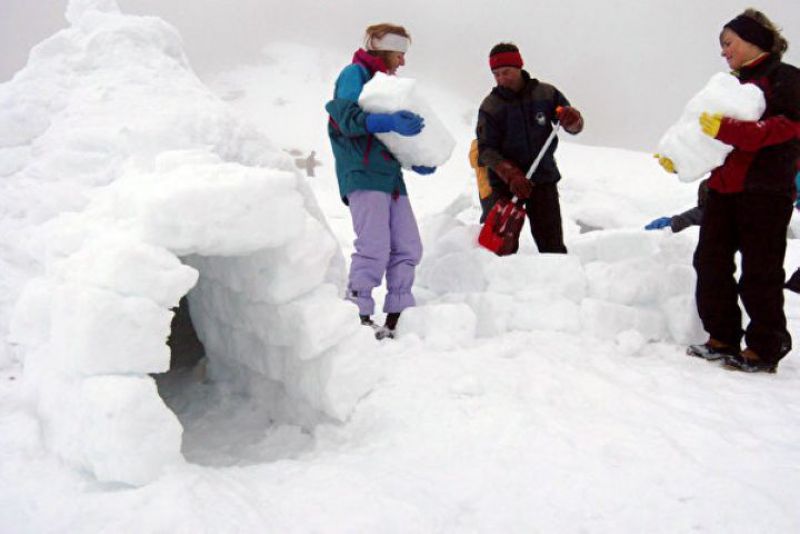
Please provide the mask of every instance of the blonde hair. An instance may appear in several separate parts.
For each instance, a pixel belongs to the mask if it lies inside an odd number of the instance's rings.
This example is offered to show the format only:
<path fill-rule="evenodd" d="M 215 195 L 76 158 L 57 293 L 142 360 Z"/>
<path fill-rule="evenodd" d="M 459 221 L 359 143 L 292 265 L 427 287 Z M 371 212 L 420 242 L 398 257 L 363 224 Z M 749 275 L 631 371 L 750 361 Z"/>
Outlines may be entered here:
<path fill-rule="evenodd" d="M 411 42 L 411 37 L 409 33 L 403 26 L 386 23 L 379 23 L 367 27 L 365 31 L 364 44 L 364 48 L 370 55 L 377 56 L 387 63 L 389 55 L 393 52 L 378 50 L 372 50 L 370 44 L 373 39 L 380 39 L 389 34 L 394 34 L 399 35 L 408 39 L 409 43 Z"/>
<path fill-rule="evenodd" d="M 773 34 L 774 42 L 771 50 L 766 51 L 776 55 L 780 58 L 788 49 L 788 41 L 781 35 L 781 28 L 777 27 L 765 14 L 760 11 L 753 8 L 747 8 L 741 15 L 753 20 Z"/>
<path fill-rule="evenodd" d="M 386 35 L 391 33 L 405 37 L 411 42 L 411 37 L 407 30 L 403 26 L 386 23 L 379 23 L 367 27 L 365 31 L 364 44 L 364 48 L 368 50 L 371 48 L 369 44 L 372 39 L 381 39 Z"/>

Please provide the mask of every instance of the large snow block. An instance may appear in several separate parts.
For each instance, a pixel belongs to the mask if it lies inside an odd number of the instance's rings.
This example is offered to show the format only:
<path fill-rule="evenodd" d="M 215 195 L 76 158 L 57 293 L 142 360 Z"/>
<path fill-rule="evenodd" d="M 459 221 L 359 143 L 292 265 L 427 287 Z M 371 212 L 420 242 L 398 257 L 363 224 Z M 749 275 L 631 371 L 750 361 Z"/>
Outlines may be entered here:
<path fill-rule="evenodd" d="M 339 297 L 337 288 L 330 284 L 323 284 L 309 294 L 278 309 L 278 321 L 274 326 L 282 335 L 284 344 L 293 347 L 294 355 L 302 360 L 314 358 L 345 338 L 360 326 L 351 318 L 355 315 L 353 306 Z"/>
<path fill-rule="evenodd" d="M 183 264 L 171 253 L 161 248 L 125 238 L 118 234 L 109 234 L 85 242 L 79 251 L 55 265 L 52 273 L 69 282 L 94 286 L 100 289 L 106 289 L 124 296 L 135 296 L 149 299 L 165 308 L 176 307 L 179 301 L 197 282 L 198 274 L 196 270 Z"/>
<path fill-rule="evenodd" d="M 417 92 L 417 82 L 413 79 L 403 78 L 377 73 L 364 87 L 359 99 L 360 107 L 370 113 L 389 113 L 402 110 L 414 112 L 424 118 L 425 126 L 419 134 L 414 136 L 403 136 L 393 132 L 376 134 L 398 160 L 404 168 L 410 168 L 415 165 L 440 166 L 448 160 L 455 146 L 455 139 L 425 100 Z"/>
<path fill-rule="evenodd" d="M 628 306 L 587 298 L 581 303 L 580 310 L 581 324 L 585 332 L 598 338 L 613 339 L 624 331 L 637 330 L 646 340 L 653 341 L 667 339 L 667 330 L 665 318 L 658 310 L 651 308 Z"/>
<path fill-rule="evenodd" d="M 677 123 L 670 127 L 659 142 L 658 152 L 671 159 L 681 180 L 687 182 L 694 181 L 722 164 L 733 147 L 710 137 L 703 133 L 699 123 L 699 117 L 703 112 L 720 113 L 725 116 L 746 121 L 754 121 L 760 119 L 766 108 L 764 96 L 760 89 L 754 84 L 742 84 L 733 75 L 725 73 L 716 73 L 709 81 L 705 87 L 690 100 Z"/>
<path fill-rule="evenodd" d="M 118 481 L 136 485 L 145 484 L 157 478 L 167 466 L 180 464 L 184 461 L 180 453 L 182 428 L 175 415 L 168 409 L 159 396 L 154 380 L 149 377 L 121 376 L 99 376 L 88 378 L 81 383 L 80 396 L 83 415 L 80 427 L 80 439 L 88 466 L 100 481 Z"/>
<path fill-rule="evenodd" d="M 136 297 L 124 297 L 111 292 L 81 285 L 67 284 L 54 290 L 51 315 L 52 324 L 50 346 L 59 353 L 59 359 L 53 363 L 66 372 L 88 375 L 103 374 L 153 373 L 164 372 L 169 369 L 170 354 L 166 341 L 169 335 L 172 313 L 147 299 Z"/>
<path fill-rule="evenodd" d="M 542 330 L 549 330 L 573 333 L 577 333 L 581 330 L 580 315 L 580 306 L 573 301 L 563 298 L 551 298 L 546 300 L 537 300 L 521 302 L 515 302 L 511 312 L 509 324 L 510 329 L 527 331 Z"/>
<path fill-rule="evenodd" d="M 224 162 L 216 155 L 199 150 L 191 151 L 175 151 L 158 156 L 155 173 L 145 174 L 133 171 L 112 186 L 116 204 L 124 211 L 132 203 L 141 236 L 146 242 L 163 247 L 179 255 L 197 254 L 208 255 L 241 255 L 251 253 L 266 247 L 277 247 L 298 236 L 303 229 L 306 212 L 303 208 L 303 198 L 296 189 L 294 173 L 273 169 L 250 167 L 235 162 Z"/>
<path fill-rule="evenodd" d="M 492 256 L 491 264 L 483 269 L 488 279 L 488 291 L 514 295 L 522 299 L 528 300 L 539 297 L 560 296 L 579 303 L 586 293 L 586 277 L 579 259 L 575 256 L 562 254 L 539 254 L 537 255 L 516 255 L 502 258 Z"/>
<path fill-rule="evenodd" d="M 693 294 L 674 296 L 663 303 L 662 308 L 666 317 L 668 330 L 673 341 L 684 345 L 701 341 L 706 337 L 706 335 L 697 311 L 697 305 Z"/>

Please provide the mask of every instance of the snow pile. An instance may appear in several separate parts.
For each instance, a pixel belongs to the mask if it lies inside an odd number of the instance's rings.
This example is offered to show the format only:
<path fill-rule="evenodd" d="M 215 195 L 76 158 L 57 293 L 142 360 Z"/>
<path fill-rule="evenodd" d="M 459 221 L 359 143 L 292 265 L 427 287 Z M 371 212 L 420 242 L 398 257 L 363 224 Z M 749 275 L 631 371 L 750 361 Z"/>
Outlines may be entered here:
<path fill-rule="evenodd" d="M 188 292 L 193 321 L 206 350 L 211 378 L 238 380 L 239 387 L 273 391 L 290 408 L 273 416 L 314 421 L 323 415 L 343 419 L 375 380 L 363 343 L 373 341 L 352 319 L 353 309 L 339 298 L 344 269 L 342 255 L 308 188 L 290 164 L 261 134 L 237 120 L 229 108 L 198 81 L 187 64 L 177 32 L 158 18 L 123 16 L 113 1 L 72 0 L 66 12 L 71 25 L 34 48 L 27 67 L 0 88 L 0 159 L 3 163 L 0 244 L 6 252 L 3 267 L 20 289 L 3 295 L 1 320 L 20 360 L 50 447 L 66 460 L 93 473 L 99 480 L 143 484 L 159 476 L 168 466 L 181 463 L 181 425 L 158 396 L 151 374 L 168 370 L 171 311 Z"/>
<path fill-rule="evenodd" d="M 661 341 L 687 343 L 703 337 L 693 298 L 694 275 L 690 262 L 696 239 L 693 230 L 678 234 L 637 230 L 621 230 L 575 235 L 568 243 L 570 255 L 539 254 L 531 250 L 529 229 L 524 227 L 522 253 L 508 257 L 498 257 L 476 245 L 479 225 L 460 222 L 458 215 L 462 203 L 455 202 L 452 208 L 429 218 L 423 223 L 426 258 L 420 267 L 418 281 L 424 292 L 425 305 L 407 313 L 415 319 L 402 323 L 401 327 L 424 338 L 435 336 L 439 345 L 462 346 L 474 337 L 494 337 L 510 331 L 554 331 L 615 341 L 624 351 L 635 352 L 647 342 Z M 448 327 L 431 330 L 430 324 Z M 444 339 L 444 330 L 450 338 Z"/>
<path fill-rule="evenodd" d="M 699 124 L 699 117 L 703 112 L 720 113 L 724 116 L 747 121 L 758 120 L 767 108 L 762 91 L 755 84 L 742 84 L 733 75 L 725 73 L 716 73 L 709 81 L 705 87 L 690 100 L 677 123 L 670 127 L 659 142 L 659 153 L 671 159 L 680 179 L 687 182 L 696 180 L 722 164 L 732 147 L 704 134 Z"/>
<path fill-rule="evenodd" d="M 374 77 L 365 85 L 359 98 L 359 106 L 369 113 L 388 113 L 403 110 L 410 111 L 424 117 L 425 127 L 418 135 L 408 137 L 392 132 L 376 134 L 398 160 L 404 168 L 410 168 L 415 165 L 438 167 L 447 162 L 455 146 L 455 140 L 434 111 L 418 93 L 416 80 L 400 78 L 377 72 Z"/>

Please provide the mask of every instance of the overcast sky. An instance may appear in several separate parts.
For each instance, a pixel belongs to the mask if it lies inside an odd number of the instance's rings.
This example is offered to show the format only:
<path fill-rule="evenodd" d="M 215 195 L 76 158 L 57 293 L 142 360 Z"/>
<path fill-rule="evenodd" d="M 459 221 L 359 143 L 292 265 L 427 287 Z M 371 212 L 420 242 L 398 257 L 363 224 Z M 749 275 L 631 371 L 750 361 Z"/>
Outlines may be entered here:
<path fill-rule="evenodd" d="M 520 46 L 526 66 L 533 76 L 556 85 L 586 117 L 586 130 L 579 138 L 583 143 L 653 151 L 662 132 L 678 118 L 687 100 L 701 88 L 711 75 L 727 67 L 719 55 L 718 35 L 722 25 L 749 5 L 728 0 L 515 0 L 495 3 L 471 0 L 118 0 L 121 9 L 129 13 L 158 15 L 177 27 L 183 36 L 188 57 L 201 76 L 257 59 L 261 45 L 274 40 L 289 40 L 341 51 L 343 66 L 359 43 L 366 25 L 386 20 L 407 26 L 414 42 L 401 75 L 438 80 L 478 105 L 493 83 L 487 64 L 488 49 L 498 41 L 511 40 Z M 67 0 L 0 0 L 0 80 L 7 80 L 26 63 L 28 49 L 66 24 L 63 15 Z M 800 64 L 800 0 L 763 0 L 756 5 L 782 27 L 791 47 L 784 60 L 795 65 Z"/>

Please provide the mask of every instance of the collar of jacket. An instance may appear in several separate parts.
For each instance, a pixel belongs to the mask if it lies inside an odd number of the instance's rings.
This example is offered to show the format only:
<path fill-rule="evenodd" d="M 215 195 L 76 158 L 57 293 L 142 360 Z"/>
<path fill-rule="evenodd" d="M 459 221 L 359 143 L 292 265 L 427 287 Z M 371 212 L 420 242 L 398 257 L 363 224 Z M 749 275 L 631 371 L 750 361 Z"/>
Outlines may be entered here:
<path fill-rule="evenodd" d="M 505 87 L 499 86 L 495 86 L 491 92 L 505 100 L 512 100 L 517 98 L 526 91 L 536 86 L 540 82 L 536 79 L 531 77 L 529 73 L 522 68 L 521 72 L 524 83 L 523 87 L 517 92 Z"/>
<path fill-rule="evenodd" d="M 741 80 L 750 80 L 764 76 L 772 67 L 780 61 L 778 57 L 773 54 L 765 54 L 754 61 L 750 64 L 733 73 Z"/>
<path fill-rule="evenodd" d="M 377 72 L 381 72 L 386 73 L 388 69 L 382 59 L 378 56 L 369 54 L 368 52 L 363 49 L 358 49 L 354 54 L 352 61 L 352 63 L 356 63 L 361 65 L 364 67 L 373 75 Z"/>

